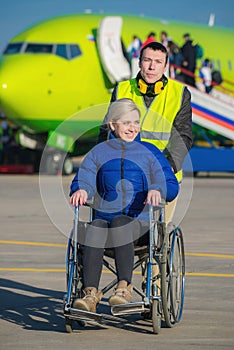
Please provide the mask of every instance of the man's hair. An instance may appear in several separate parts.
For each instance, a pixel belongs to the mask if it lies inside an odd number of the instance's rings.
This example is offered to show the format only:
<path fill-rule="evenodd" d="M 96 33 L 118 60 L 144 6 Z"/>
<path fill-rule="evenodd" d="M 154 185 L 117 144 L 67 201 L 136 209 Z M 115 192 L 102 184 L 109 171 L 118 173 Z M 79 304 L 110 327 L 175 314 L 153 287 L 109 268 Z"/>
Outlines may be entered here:
<path fill-rule="evenodd" d="M 105 122 L 106 124 L 112 121 L 118 121 L 121 117 L 129 112 L 136 110 L 138 113 L 140 119 L 140 112 L 138 108 L 134 102 L 133 101 L 133 100 L 126 98 L 122 98 L 111 103 L 108 110 L 107 114 L 105 118 Z"/>
<path fill-rule="evenodd" d="M 140 52 L 139 62 L 140 61 L 141 62 L 144 50 L 147 50 L 145 49 L 149 48 L 155 51 L 160 51 L 164 53 L 165 53 L 166 57 L 166 61 L 165 64 L 167 64 L 168 60 L 168 52 L 165 46 L 159 42 L 152 42 L 148 44 L 144 46 L 143 46 Z"/>

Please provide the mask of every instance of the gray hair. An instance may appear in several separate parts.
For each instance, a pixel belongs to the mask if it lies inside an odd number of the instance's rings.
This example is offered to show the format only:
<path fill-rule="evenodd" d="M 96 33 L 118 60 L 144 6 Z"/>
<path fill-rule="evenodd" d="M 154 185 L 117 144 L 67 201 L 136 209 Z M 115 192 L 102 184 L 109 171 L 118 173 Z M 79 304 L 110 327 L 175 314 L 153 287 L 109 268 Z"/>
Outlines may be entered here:
<path fill-rule="evenodd" d="M 105 118 L 105 123 L 108 124 L 109 122 L 114 121 L 114 122 L 118 121 L 121 117 L 129 112 L 136 110 L 138 113 L 140 118 L 140 111 L 136 105 L 133 101 L 133 100 L 126 98 L 122 98 L 111 103 L 109 107 L 108 111 Z"/>

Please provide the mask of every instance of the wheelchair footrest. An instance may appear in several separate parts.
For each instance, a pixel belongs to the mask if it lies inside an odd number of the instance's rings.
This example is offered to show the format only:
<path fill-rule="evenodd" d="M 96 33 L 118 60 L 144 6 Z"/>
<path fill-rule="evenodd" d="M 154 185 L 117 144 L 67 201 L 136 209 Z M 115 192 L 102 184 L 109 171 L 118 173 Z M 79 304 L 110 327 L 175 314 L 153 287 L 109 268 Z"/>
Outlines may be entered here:
<path fill-rule="evenodd" d="M 122 319 L 116 317 L 108 314 L 102 314 L 94 313 L 74 308 L 69 307 L 65 307 L 64 312 L 64 317 L 72 320 L 83 321 L 89 324 L 96 324 L 103 325 L 107 324 L 111 322 L 122 322 Z"/>
<path fill-rule="evenodd" d="M 145 311 L 146 311 L 145 303 L 143 302 L 133 302 L 131 303 L 114 305 L 111 307 L 111 311 L 112 315 L 116 316 L 119 315 L 124 315 L 137 313 L 141 313 Z M 149 310 L 148 307 L 147 310 Z"/>
<path fill-rule="evenodd" d="M 64 316 L 70 319 L 84 321 L 88 323 L 95 323 L 102 324 L 103 318 L 104 317 L 100 314 L 90 312 L 73 308 L 72 309 L 71 307 L 64 310 Z"/>

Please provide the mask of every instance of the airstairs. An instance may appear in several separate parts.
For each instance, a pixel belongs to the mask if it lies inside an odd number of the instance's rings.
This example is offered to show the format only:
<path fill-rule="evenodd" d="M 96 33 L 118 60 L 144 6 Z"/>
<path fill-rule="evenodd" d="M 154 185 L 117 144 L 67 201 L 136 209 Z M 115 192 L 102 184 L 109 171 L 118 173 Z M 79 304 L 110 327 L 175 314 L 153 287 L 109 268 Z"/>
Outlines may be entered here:
<path fill-rule="evenodd" d="M 203 92 L 196 88 L 189 86 L 189 90 L 191 91 L 191 100 L 194 125 L 201 129 L 201 137 L 199 141 L 195 141 L 191 150 L 185 160 L 183 168 L 185 172 L 191 172 L 195 173 L 200 172 L 234 172 L 234 98 L 230 95 L 226 94 L 215 89 L 214 88 L 210 94 Z M 216 134 L 216 137 L 212 138 L 210 136 L 211 133 Z"/>
<path fill-rule="evenodd" d="M 207 129 L 212 130 L 221 135 L 231 140 L 234 140 L 234 98 L 223 93 L 217 91 L 213 89 L 210 95 L 209 94 L 202 92 L 198 89 L 192 87 L 188 87 L 191 92 L 191 97 L 193 116 L 193 122 Z"/>

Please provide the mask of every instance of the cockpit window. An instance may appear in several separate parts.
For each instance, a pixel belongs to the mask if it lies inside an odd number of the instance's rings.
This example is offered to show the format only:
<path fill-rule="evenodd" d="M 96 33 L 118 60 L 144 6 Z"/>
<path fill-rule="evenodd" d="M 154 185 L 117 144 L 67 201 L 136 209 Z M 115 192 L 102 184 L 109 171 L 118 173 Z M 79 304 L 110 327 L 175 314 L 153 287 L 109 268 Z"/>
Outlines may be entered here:
<path fill-rule="evenodd" d="M 55 44 L 37 43 L 30 43 L 25 42 L 21 43 L 10 43 L 7 47 L 3 53 L 4 55 L 7 54 L 15 54 L 19 53 L 22 54 L 27 53 L 34 54 L 54 54 L 65 59 L 70 60 L 82 55 L 81 49 L 80 49 L 79 45 L 75 44 L 59 44 L 53 43 Z"/>
<path fill-rule="evenodd" d="M 70 45 L 70 53 L 71 59 L 77 57 L 81 55 L 81 51 L 78 45 Z"/>
<path fill-rule="evenodd" d="M 27 53 L 38 53 L 40 54 L 47 53 L 45 54 L 52 53 L 53 45 L 51 44 L 27 44 L 25 51 Z"/>
<path fill-rule="evenodd" d="M 61 45 L 56 45 L 56 49 L 55 54 L 64 58 L 67 58 L 67 54 L 66 45 L 64 44 L 59 44 Z"/>
<path fill-rule="evenodd" d="M 10 43 L 10 45 L 9 43 L 3 53 L 4 54 L 16 54 L 20 52 L 22 47 L 23 43 Z"/>
<path fill-rule="evenodd" d="M 82 53 L 79 46 L 76 44 L 57 44 L 56 47 L 55 53 L 60 56 L 69 60 L 73 59 L 81 55 L 82 55 Z"/>

